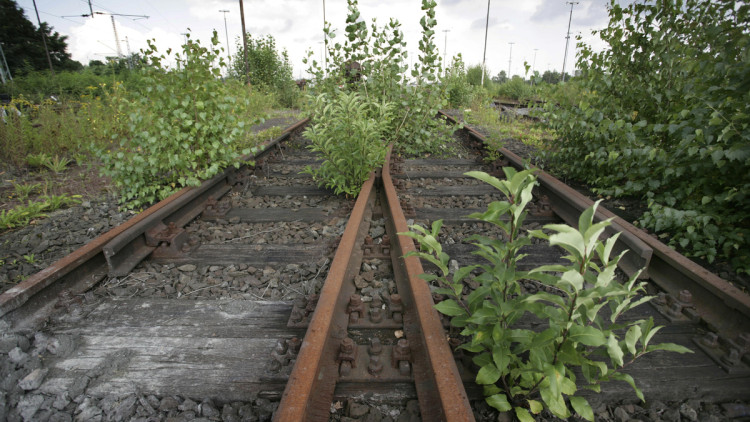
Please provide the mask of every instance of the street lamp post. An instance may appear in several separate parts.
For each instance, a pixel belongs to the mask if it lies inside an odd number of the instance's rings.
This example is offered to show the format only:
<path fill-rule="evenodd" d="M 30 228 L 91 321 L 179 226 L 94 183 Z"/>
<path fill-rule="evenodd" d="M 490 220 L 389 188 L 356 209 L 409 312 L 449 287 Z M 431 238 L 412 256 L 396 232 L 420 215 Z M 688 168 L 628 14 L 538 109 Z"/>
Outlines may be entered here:
<path fill-rule="evenodd" d="M 510 45 L 509 60 L 508 79 L 509 81 L 511 78 L 511 72 L 512 54 L 512 46 L 516 43 L 512 42 L 507 43 Z"/>
<path fill-rule="evenodd" d="M 566 4 L 570 4 L 571 6 L 570 12 L 569 23 L 566 38 L 566 45 L 565 49 L 564 60 L 562 70 L 562 82 L 565 82 L 565 70 L 567 57 L 569 40 L 570 36 L 570 28 L 572 20 L 572 14 L 574 5 L 579 4 L 579 2 L 575 1 L 577 2 L 566 2 Z"/>
<path fill-rule="evenodd" d="M 447 50 L 447 33 L 451 31 L 447 29 L 446 30 L 442 30 L 442 33 L 443 31 L 445 35 L 444 46 L 444 61 L 443 65 L 444 65 L 445 72 L 447 72 L 447 64 L 446 60 Z"/>
<path fill-rule="evenodd" d="M 230 12 L 229 10 L 219 10 L 219 12 L 223 13 L 224 17 L 225 28 L 225 32 L 227 47 L 227 55 L 229 61 L 230 59 L 230 46 L 228 36 L 227 21 L 226 14 Z"/>

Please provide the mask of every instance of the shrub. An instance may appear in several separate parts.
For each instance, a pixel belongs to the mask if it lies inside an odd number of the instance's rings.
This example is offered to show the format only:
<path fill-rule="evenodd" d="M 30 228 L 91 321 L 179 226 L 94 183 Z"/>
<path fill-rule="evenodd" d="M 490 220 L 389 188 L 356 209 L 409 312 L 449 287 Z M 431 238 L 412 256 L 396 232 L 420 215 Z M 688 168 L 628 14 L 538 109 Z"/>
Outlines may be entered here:
<path fill-rule="evenodd" d="M 670 245 L 681 248 L 688 255 L 712 262 L 718 257 L 730 261 L 738 272 L 750 273 L 750 146 L 750 63 L 747 59 L 750 48 L 750 5 L 745 3 L 687 0 L 683 2 L 634 3 L 624 8 L 613 2 L 609 10 L 610 23 L 607 28 L 595 32 L 608 47 L 599 53 L 581 42 L 578 67 L 583 71 L 579 81 L 583 94 L 576 105 L 549 106 L 547 118 L 562 137 L 556 149 L 550 152 L 548 160 L 559 172 L 592 184 L 601 195 L 632 195 L 648 200 L 649 210 L 640 221 L 641 225 L 670 235 Z"/>
<path fill-rule="evenodd" d="M 440 286 L 434 292 L 449 297 L 435 305 L 438 311 L 452 318 L 451 325 L 462 329 L 461 335 L 470 339 L 459 347 L 474 354 L 473 362 L 479 367 L 475 381 L 483 387 L 487 403 L 500 411 L 513 411 L 520 421 L 529 421 L 546 407 L 556 416 L 565 419 L 571 416 L 569 405 L 581 417 L 593 421 L 594 415 L 586 399 L 575 395 L 580 386 L 599 392 L 602 381 L 619 380 L 630 383 L 639 399 L 645 400 L 632 377 L 621 370 L 638 358 L 655 350 L 668 350 L 682 353 L 691 351 L 681 346 L 669 343 L 655 345 L 649 344 L 660 327 L 654 327 L 653 320 L 617 321 L 625 312 L 652 299 L 640 296 L 646 283 L 637 283 L 637 273 L 624 284 L 615 281 L 615 269 L 621 256 L 610 258 L 617 235 L 602 242 L 598 240 L 609 221 L 594 223 L 593 218 L 597 204 L 582 213 L 578 229 L 562 224 L 547 225 L 541 230 L 530 231 L 529 235 L 565 249 L 570 264 L 542 266 L 527 272 L 518 270 L 518 262 L 524 258 L 521 248 L 532 243 L 530 237 L 524 236 L 521 229 L 536 180 L 531 170 L 518 171 L 505 167 L 506 180 L 501 180 L 481 172 L 466 173 L 493 186 L 506 196 L 507 200 L 492 202 L 485 212 L 470 215 L 477 220 L 495 225 L 504 232 L 502 240 L 476 234 L 469 239 L 477 247 L 476 254 L 488 262 L 459 268 L 452 273 L 448 267 L 450 259 L 437 240 L 442 220 L 433 223 L 430 231 L 419 226 L 411 226 L 413 232 L 400 233 L 418 240 L 421 251 L 410 253 L 435 264 L 439 269 L 439 275 L 424 274 L 423 278 Z M 530 316 L 542 320 L 541 329 L 535 331 L 519 326 L 521 319 Z M 533 281 L 544 288 L 533 294 L 521 289 L 520 280 Z M 473 273 L 479 273 L 473 280 L 480 286 L 464 296 L 465 282 Z M 576 367 L 584 377 L 577 379 Z"/>
<path fill-rule="evenodd" d="M 388 129 L 388 122 L 391 118 L 392 106 L 387 103 L 377 103 L 362 97 L 357 93 L 338 92 L 334 95 L 322 93 L 315 100 L 315 109 L 312 123 L 303 134 L 312 141 L 311 150 L 320 154 L 324 159 L 319 168 L 314 169 L 308 166 L 304 172 L 311 174 L 318 184 L 334 190 L 336 194 L 344 194 L 355 197 L 373 169 L 382 165 L 385 158 L 387 145 L 383 140 Z"/>
<path fill-rule="evenodd" d="M 115 95 L 116 108 L 122 116 L 118 123 L 119 134 L 112 135 L 119 145 L 103 154 L 104 172 L 121 192 L 121 200 L 130 208 L 137 208 L 162 199 L 181 187 L 199 185 L 201 181 L 212 177 L 230 165 L 240 166 L 239 157 L 250 152 L 250 147 L 238 152 L 236 145 L 246 136 L 247 130 L 259 117 L 244 114 L 251 103 L 250 96 L 237 81 L 221 82 L 220 75 L 224 62 L 219 49 L 209 49 L 189 39 L 183 46 L 183 54 L 175 54 L 176 68 L 165 69 L 160 65 L 166 56 L 158 56 L 156 46 L 150 41 L 144 57 L 151 64 L 142 68 L 137 89 L 119 89 Z M 219 43 L 215 30 L 211 42 L 214 47 Z"/>

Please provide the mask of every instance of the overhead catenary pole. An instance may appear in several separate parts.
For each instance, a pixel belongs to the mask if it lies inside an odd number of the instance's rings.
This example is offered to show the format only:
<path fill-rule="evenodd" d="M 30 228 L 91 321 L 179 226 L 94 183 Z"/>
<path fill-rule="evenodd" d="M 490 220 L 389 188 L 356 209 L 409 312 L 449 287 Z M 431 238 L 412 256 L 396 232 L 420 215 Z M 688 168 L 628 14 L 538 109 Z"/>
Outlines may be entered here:
<path fill-rule="evenodd" d="M 566 4 L 570 4 L 571 7 L 570 10 L 569 24 L 566 36 L 566 43 L 564 56 L 564 60 L 562 70 L 562 82 L 565 82 L 565 70 L 568 51 L 568 47 L 570 35 L 570 30 L 572 19 L 573 6 L 580 3 L 576 1 L 577 2 L 566 2 Z"/>
<path fill-rule="evenodd" d="M 245 73 L 245 82 L 249 84 L 249 70 L 247 52 L 247 40 L 245 23 L 244 14 L 244 9 L 243 0 L 239 0 L 240 6 L 240 11 L 242 28 L 243 50 L 243 57 Z"/>
<path fill-rule="evenodd" d="M 110 15 L 116 44 L 118 59 L 122 57 L 122 51 L 120 41 L 117 32 L 114 16 Z"/>
<path fill-rule="evenodd" d="M 508 78 L 510 81 L 511 77 L 511 72 L 512 54 L 512 46 L 516 43 L 514 42 L 509 42 L 508 44 L 510 45 L 509 59 Z"/>
<path fill-rule="evenodd" d="M 327 69 L 327 35 L 325 30 L 326 26 L 325 0 L 323 0 L 323 26 L 324 44 L 323 49 L 324 53 L 323 56 L 324 56 L 322 61 L 323 61 L 324 66 L 323 70 L 325 76 Z"/>
<path fill-rule="evenodd" d="M 481 79 L 480 82 L 480 86 L 483 86 L 485 70 L 485 68 L 486 48 L 487 44 L 488 24 L 490 8 L 490 1 L 492 0 L 488 0 L 487 14 L 486 19 L 485 35 L 484 46 L 483 54 L 482 69 Z"/>
<path fill-rule="evenodd" d="M 0 43 L 0 60 L 2 60 L 2 63 L 0 63 L 0 75 L 2 78 L 2 83 L 4 84 L 8 81 L 13 81 L 12 76 L 7 63 L 2 47 L 2 43 Z"/>
<path fill-rule="evenodd" d="M 534 56 L 532 64 L 532 77 L 531 84 L 533 87 L 534 83 L 534 79 L 535 65 L 537 54 L 538 49 L 533 49 L 534 53 Z"/>
<path fill-rule="evenodd" d="M 451 31 L 447 29 L 446 30 L 442 30 L 442 31 L 445 35 L 444 46 L 444 57 L 443 64 L 446 74 L 447 72 L 447 64 L 446 60 L 447 52 L 447 33 Z"/>
<path fill-rule="evenodd" d="M 39 26 L 39 29 L 42 35 L 43 43 L 45 50 L 50 70 L 51 73 L 54 77 L 55 73 L 53 67 L 46 40 L 46 35 L 41 23 L 37 6 L 35 0 L 33 0 L 33 3 L 35 10 Z"/>
<path fill-rule="evenodd" d="M 231 12 L 228 10 L 219 10 L 219 12 L 223 13 L 224 16 L 225 32 L 227 47 L 227 54 L 228 60 L 231 60 L 230 51 L 230 46 L 228 36 L 227 22 L 226 13 L 227 13 Z"/>

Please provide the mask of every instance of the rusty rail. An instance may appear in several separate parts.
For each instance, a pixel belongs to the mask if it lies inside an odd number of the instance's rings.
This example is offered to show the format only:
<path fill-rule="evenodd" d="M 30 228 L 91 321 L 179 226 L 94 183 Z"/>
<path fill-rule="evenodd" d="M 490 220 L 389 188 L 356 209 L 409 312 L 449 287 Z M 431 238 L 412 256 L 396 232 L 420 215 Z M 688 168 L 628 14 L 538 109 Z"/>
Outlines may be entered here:
<path fill-rule="evenodd" d="M 629 275 L 639 268 L 644 268 L 640 278 L 648 278 L 672 296 L 677 298 L 685 289 L 691 293 L 693 304 L 710 329 L 730 338 L 734 338 L 749 331 L 750 323 L 750 296 L 736 287 L 676 251 L 603 207 L 598 207 L 595 219 L 599 221 L 609 218 L 613 219 L 609 235 L 616 231 L 623 232 L 614 251 L 630 250 L 621 263 L 621 268 Z M 539 169 L 537 173 L 540 183 L 544 189 L 552 195 L 553 210 L 569 224 L 576 225 L 580 212 L 594 204 L 592 200 L 571 188 L 547 173 Z M 500 148 L 499 152 L 515 167 L 520 169 L 527 166 L 523 159 L 505 148 Z M 486 140 L 481 134 L 472 128 L 464 126 L 464 130 L 471 137 L 484 144 Z M 439 112 L 455 124 L 456 119 L 442 111 Z"/>
<path fill-rule="evenodd" d="M 285 389 L 279 407 L 274 416 L 274 421 L 326 421 L 330 415 L 330 407 L 339 373 L 339 367 L 334 361 L 341 339 L 345 338 L 348 318 L 346 313 L 347 295 L 341 293 L 346 289 L 345 281 L 350 281 L 358 271 L 362 256 L 362 246 L 366 232 L 365 218 L 371 211 L 374 201 L 375 174 L 373 172 L 367 182 L 363 185 L 337 249 L 321 292 L 316 308 L 299 352 L 295 365 Z"/>
<path fill-rule="evenodd" d="M 404 330 L 411 343 L 422 352 L 423 359 L 414 362 L 414 376 L 423 420 L 438 421 L 474 421 L 473 413 L 452 353 L 447 341 L 427 283 L 418 276 L 424 273 L 419 257 L 412 256 L 394 261 L 394 271 L 398 279 L 404 280 L 399 286 L 405 308 L 409 309 L 404 320 Z M 408 226 L 390 175 L 390 160 L 391 152 L 389 151 L 382 173 L 383 187 L 389 217 L 386 224 L 390 225 L 393 233 L 408 232 Z M 406 236 L 397 236 L 396 248 L 391 254 L 401 258 L 407 253 L 416 250 L 412 239 Z"/>

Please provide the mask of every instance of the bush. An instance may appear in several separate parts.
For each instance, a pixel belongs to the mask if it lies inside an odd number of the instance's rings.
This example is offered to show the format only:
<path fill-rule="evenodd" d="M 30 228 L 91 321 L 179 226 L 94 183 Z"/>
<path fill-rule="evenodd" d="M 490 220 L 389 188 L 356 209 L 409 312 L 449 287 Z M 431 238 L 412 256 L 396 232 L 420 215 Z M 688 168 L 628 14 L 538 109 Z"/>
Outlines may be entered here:
<path fill-rule="evenodd" d="M 223 82 L 220 78 L 221 68 L 212 64 L 224 65 L 220 49 L 208 49 L 189 39 L 183 46 L 183 55 L 176 54 L 177 67 L 167 70 L 160 66 L 165 56 L 158 56 L 156 46 L 150 41 L 145 56 L 150 65 L 142 68 L 136 89 L 119 89 L 115 94 L 116 109 L 123 115 L 118 122 L 120 133 L 112 136 L 119 145 L 103 154 L 104 172 L 121 192 L 121 200 L 130 208 L 138 208 L 164 198 L 181 187 L 199 185 L 201 181 L 212 177 L 230 165 L 240 166 L 239 157 L 250 152 L 250 148 L 238 150 L 249 129 L 260 117 L 246 115 L 252 96 L 236 81 Z M 211 42 L 214 47 L 219 43 L 215 30 Z"/>
<path fill-rule="evenodd" d="M 300 92 L 293 78 L 293 71 L 286 50 L 278 54 L 274 37 L 268 34 L 265 38 L 253 38 L 251 34 L 246 34 L 248 50 L 248 77 L 245 76 L 244 51 L 244 46 L 242 42 L 238 42 L 236 47 L 237 51 L 231 64 L 231 75 L 240 80 L 250 84 L 264 92 L 274 94 L 275 98 L 282 107 L 295 108 L 299 106 Z"/>
<path fill-rule="evenodd" d="M 476 382 L 482 386 L 487 403 L 500 411 L 513 411 L 520 421 L 530 421 L 546 407 L 557 417 L 567 419 L 572 415 L 569 406 L 581 417 L 593 422 L 594 414 L 586 399 L 577 395 L 580 386 L 599 392 L 604 381 L 619 380 L 629 383 L 643 402 L 643 395 L 630 375 L 622 371 L 626 365 L 648 353 L 659 350 L 668 350 L 683 353 L 691 350 L 675 344 L 649 344 L 660 327 L 654 327 L 652 319 L 617 321 L 625 312 L 649 301 L 652 297 L 641 297 L 646 282 L 637 283 L 637 273 L 624 284 L 615 281 L 615 269 L 621 256 L 609 258 L 617 236 L 602 242 L 598 239 L 610 221 L 594 223 L 593 218 L 597 204 L 583 212 L 579 219 L 578 229 L 562 224 L 547 225 L 528 234 L 565 250 L 570 264 L 542 266 L 527 272 L 518 270 L 518 262 L 524 258 L 520 248 L 531 244 L 531 239 L 521 230 L 536 179 L 531 170 L 518 171 L 505 167 L 506 180 L 501 180 L 481 172 L 466 173 L 491 185 L 501 191 L 507 200 L 491 202 L 486 212 L 471 215 L 474 219 L 500 227 L 504 235 L 499 239 L 476 235 L 469 238 L 484 263 L 448 270 L 450 259 L 437 240 L 442 221 L 434 222 L 430 231 L 414 224 L 411 232 L 398 234 L 410 236 L 419 242 L 421 251 L 411 253 L 436 265 L 441 273 L 437 275 L 423 274 L 424 279 L 439 286 L 433 292 L 448 297 L 434 306 L 438 311 L 450 317 L 452 326 L 462 329 L 461 335 L 470 339 L 459 347 L 474 354 L 473 361 L 478 368 Z M 541 319 L 540 330 L 534 331 L 520 326 L 521 318 Z M 534 282 L 540 287 L 535 294 L 521 289 L 520 280 Z M 465 280 L 472 280 L 477 287 L 464 296 Z"/>
<path fill-rule="evenodd" d="M 535 99 L 537 90 L 521 78 L 515 75 L 512 79 L 502 84 L 498 85 L 495 92 L 497 97 L 521 101 L 526 101 Z"/>
<path fill-rule="evenodd" d="M 730 261 L 738 272 L 750 273 L 750 99 L 750 64 L 747 54 L 750 49 L 750 5 L 745 3 L 687 0 L 683 2 L 634 3 L 624 8 L 612 2 L 609 12 L 609 28 L 594 32 L 609 46 L 599 53 L 581 42 L 578 63 L 582 96 L 575 106 L 548 107 L 547 119 L 563 138 L 547 159 L 559 171 L 590 184 L 602 195 L 633 195 L 647 200 L 650 208 L 639 223 L 655 231 L 665 231 L 670 237 L 670 245 L 682 248 L 685 254 L 712 262 L 719 257 Z"/>
<path fill-rule="evenodd" d="M 324 159 L 319 168 L 314 169 L 309 166 L 304 171 L 310 174 L 318 184 L 334 190 L 337 195 L 343 193 L 349 196 L 356 197 L 371 171 L 382 164 L 385 158 L 387 146 L 383 139 L 389 129 L 388 124 L 391 118 L 392 106 L 387 103 L 378 103 L 367 99 L 356 93 L 347 93 L 341 91 L 333 95 L 324 93 L 316 97 L 312 124 L 305 130 L 304 135 L 312 141 L 311 150 L 320 154 Z"/>

